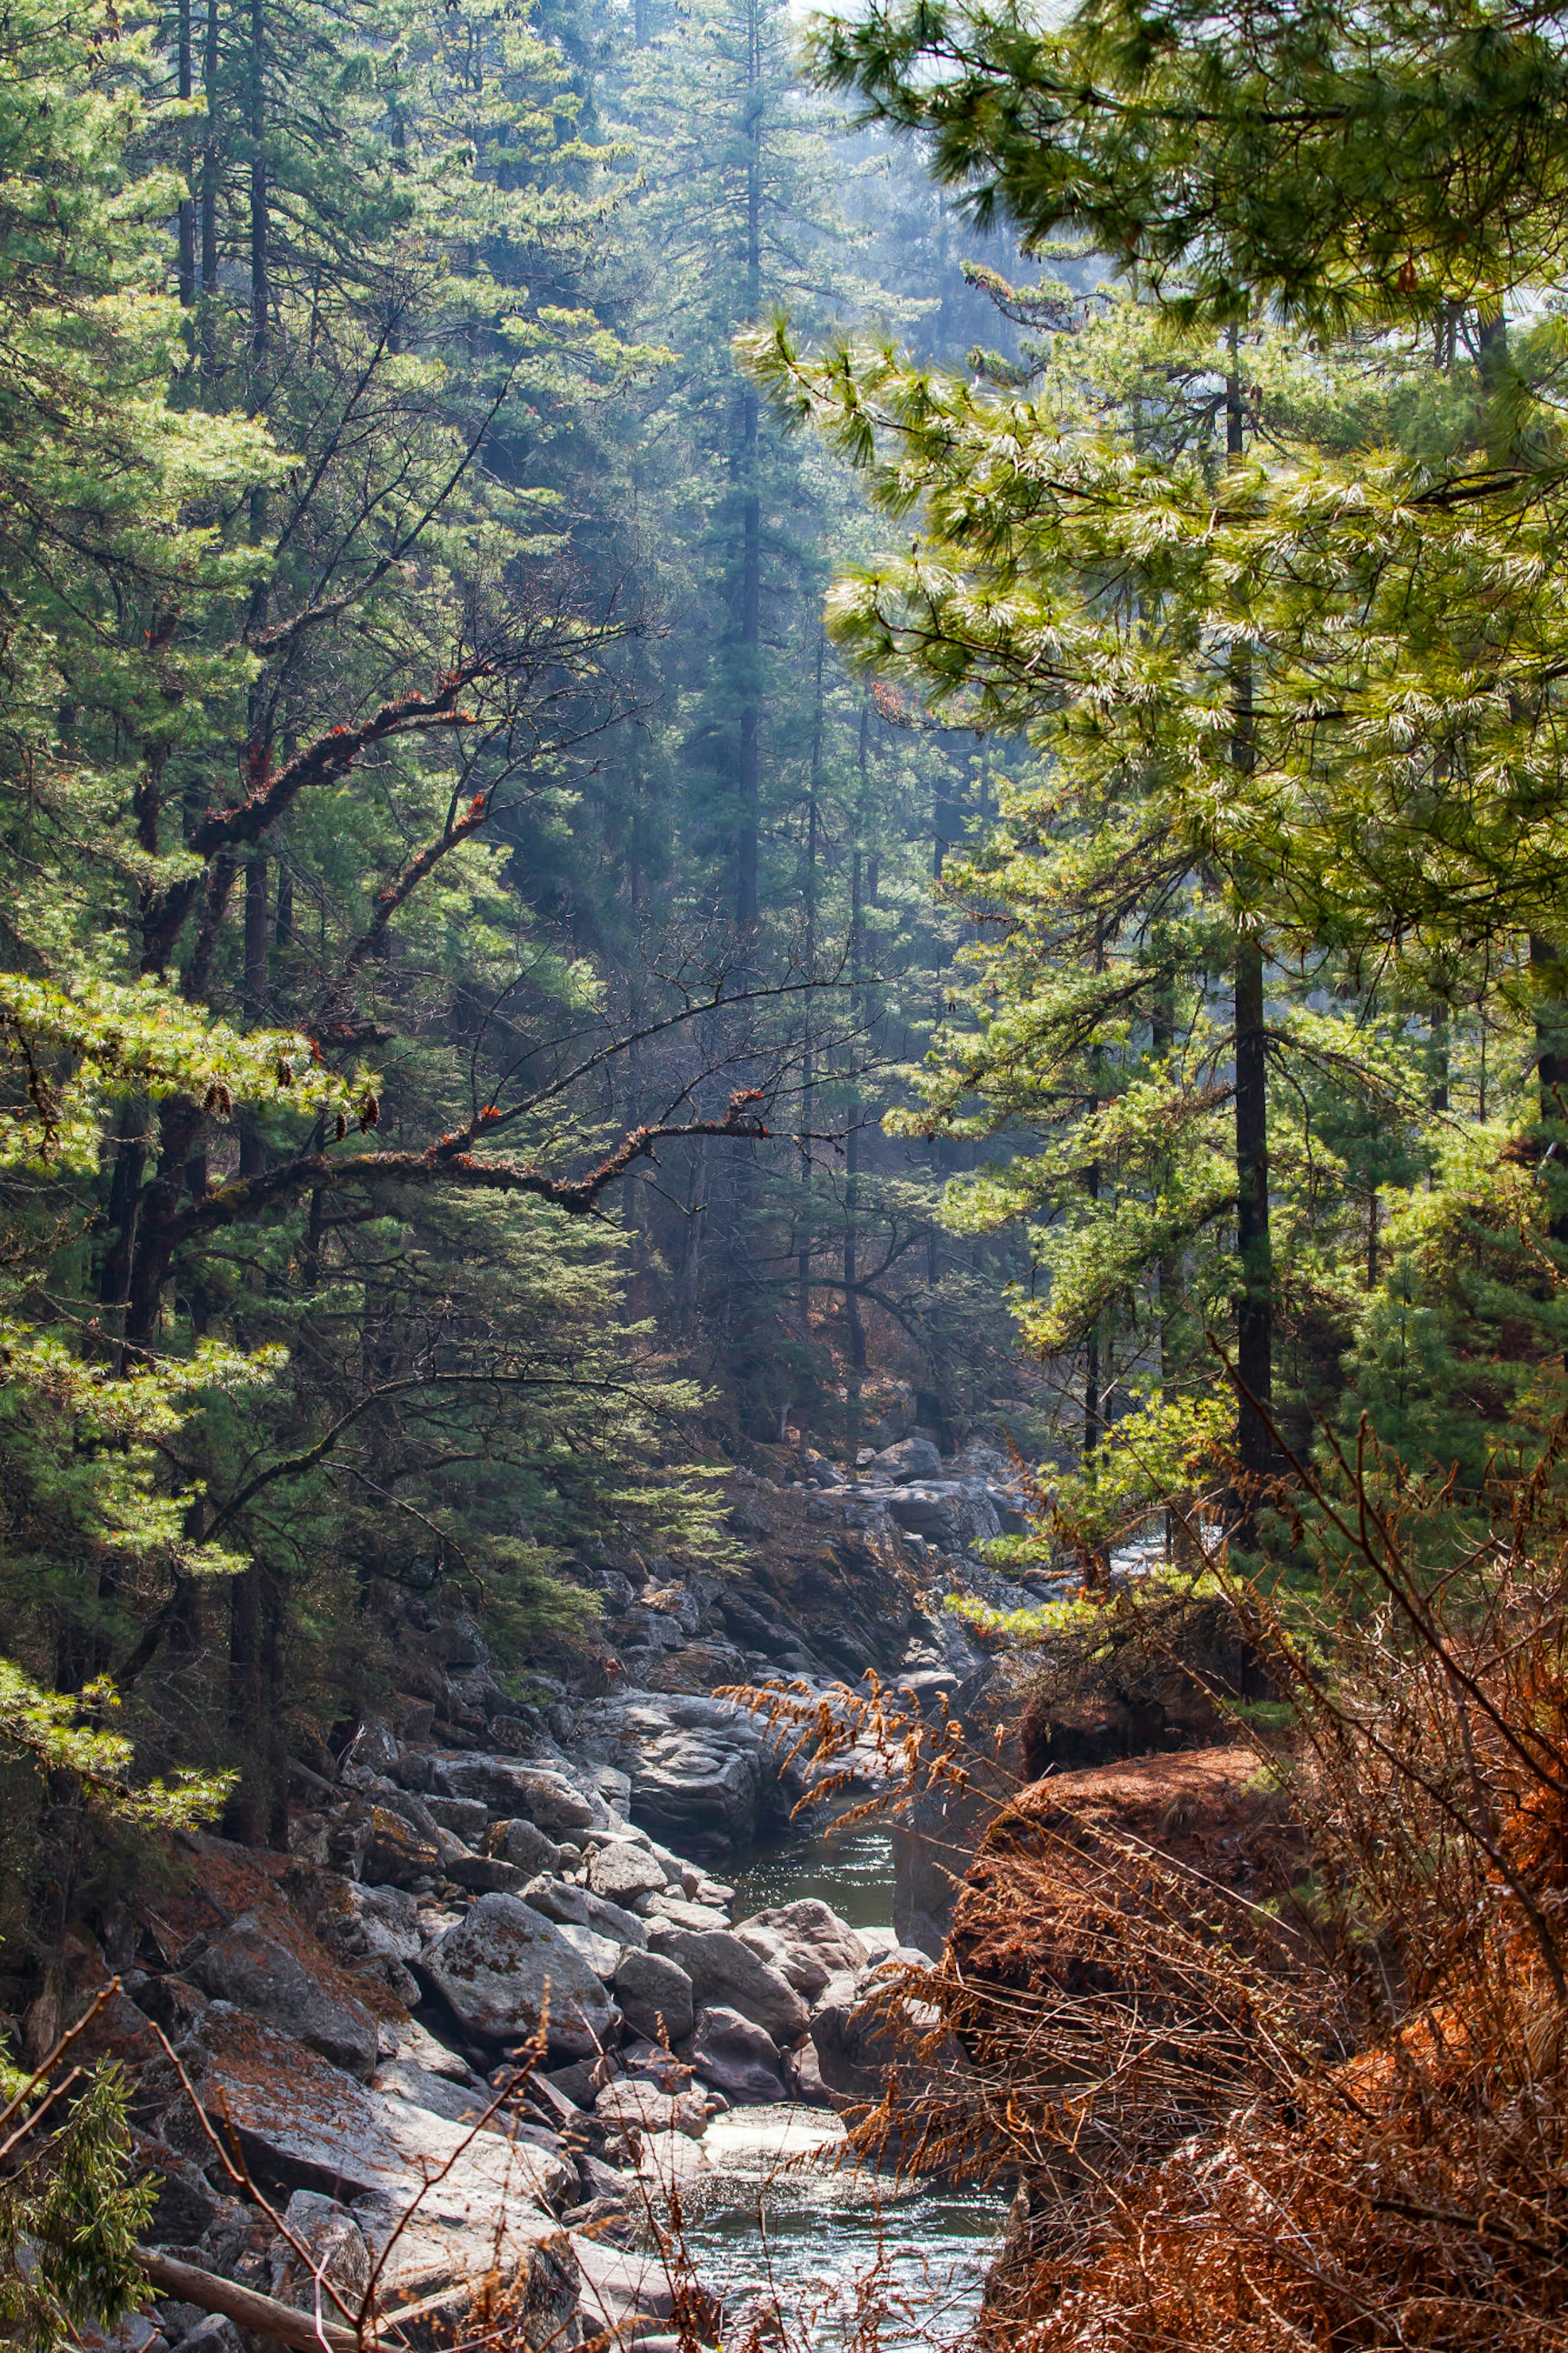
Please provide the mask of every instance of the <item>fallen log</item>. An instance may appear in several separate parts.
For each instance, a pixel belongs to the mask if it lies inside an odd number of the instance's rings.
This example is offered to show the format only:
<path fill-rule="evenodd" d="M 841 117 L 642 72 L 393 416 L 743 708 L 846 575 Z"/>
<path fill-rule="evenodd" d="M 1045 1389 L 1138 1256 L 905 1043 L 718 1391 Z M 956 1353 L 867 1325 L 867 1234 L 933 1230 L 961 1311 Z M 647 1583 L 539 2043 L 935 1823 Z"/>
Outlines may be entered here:
<path fill-rule="evenodd" d="M 136 2261 L 157 2292 L 229 2318 L 247 2330 L 299 2348 L 299 2353 L 364 2353 L 388 2337 L 395 2344 L 402 2327 L 464 2299 L 470 2291 L 466 2287 L 447 2288 L 418 2303 L 375 2316 L 361 2330 L 303 2313 L 272 2297 L 161 2253 L 137 2248 Z"/>

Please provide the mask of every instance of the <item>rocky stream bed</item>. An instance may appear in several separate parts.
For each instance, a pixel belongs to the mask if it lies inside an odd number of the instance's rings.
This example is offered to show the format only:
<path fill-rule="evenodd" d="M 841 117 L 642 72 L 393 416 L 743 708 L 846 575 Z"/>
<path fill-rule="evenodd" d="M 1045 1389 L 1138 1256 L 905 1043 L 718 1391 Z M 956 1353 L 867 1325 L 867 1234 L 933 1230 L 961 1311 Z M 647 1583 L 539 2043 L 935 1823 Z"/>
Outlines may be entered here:
<path fill-rule="evenodd" d="M 110 2052 L 133 2070 L 139 2158 L 161 2184 L 148 2238 L 168 2280 L 223 2281 L 329 2323 L 357 2309 L 369 2283 L 411 2347 L 446 2343 L 501 2321 L 506 2342 L 563 2348 L 596 2337 L 674 2353 L 680 2324 L 711 2345 L 738 2341 L 761 2297 L 778 2296 L 832 2343 L 848 2281 L 877 2263 L 889 2347 L 909 2339 L 900 2311 L 956 2327 L 977 2301 L 995 2204 L 841 2167 L 844 2108 L 881 2090 L 888 1977 L 941 1949 L 941 1904 L 895 1865 L 885 1831 L 787 1827 L 805 1778 L 763 1719 L 714 1690 L 783 1675 L 812 1688 L 876 1672 L 927 1708 L 987 1672 L 940 1597 L 958 1586 L 1010 1599 L 967 1549 L 1016 1511 L 1002 1463 L 979 1455 L 945 1465 L 918 1439 L 878 1456 L 857 1480 L 812 1457 L 735 1481 L 731 1522 L 749 1548 L 744 1575 L 683 1578 L 633 1554 L 580 1564 L 605 1603 L 605 1641 L 581 1683 L 521 1700 L 501 1687 L 475 1629 L 410 1608 L 400 1635 L 400 1691 L 343 1746 L 292 1765 L 286 1842 L 262 1851 L 197 1834 L 176 1840 L 166 1874 L 68 1953 L 67 2017 L 100 2000 L 77 2054 Z M 244 2353 L 249 2331 L 206 2302 L 170 2293 L 119 2334 L 116 2353 Z M 683 2293 L 657 2244 L 677 2188 L 696 2283 Z"/>

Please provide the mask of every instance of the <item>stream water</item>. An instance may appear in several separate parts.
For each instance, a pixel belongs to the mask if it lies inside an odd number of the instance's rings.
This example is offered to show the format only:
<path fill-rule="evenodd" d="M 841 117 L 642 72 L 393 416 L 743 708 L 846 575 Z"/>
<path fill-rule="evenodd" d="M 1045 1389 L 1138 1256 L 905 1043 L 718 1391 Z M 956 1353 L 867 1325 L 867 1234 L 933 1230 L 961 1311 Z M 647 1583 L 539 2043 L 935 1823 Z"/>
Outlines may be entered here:
<path fill-rule="evenodd" d="M 877 2313 L 876 2343 L 887 2353 L 950 2346 L 973 2319 L 1002 2227 L 1005 2200 L 999 2191 L 922 2182 L 910 2184 L 833 2161 L 840 2129 L 830 2114 L 797 2107 L 738 2110 L 710 2126 L 704 2145 L 712 2168 L 683 2189 L 688 2244 L 703 2284 L 724 2298 L 728 2332 L 752 2296 L 776 2303 L 812 2344 L 833 2353 L 863 2328 L 869 2307 Z M 821 1897 L 856 1928 L 887 1928 L 893 1915 L 893 1873 L 887 1831 L 861 1824 L 837 1835 L 820 1828 L 729 1861 L 724 1875 L 736 1888 L 735 1918 L 805 1896 Z"/>

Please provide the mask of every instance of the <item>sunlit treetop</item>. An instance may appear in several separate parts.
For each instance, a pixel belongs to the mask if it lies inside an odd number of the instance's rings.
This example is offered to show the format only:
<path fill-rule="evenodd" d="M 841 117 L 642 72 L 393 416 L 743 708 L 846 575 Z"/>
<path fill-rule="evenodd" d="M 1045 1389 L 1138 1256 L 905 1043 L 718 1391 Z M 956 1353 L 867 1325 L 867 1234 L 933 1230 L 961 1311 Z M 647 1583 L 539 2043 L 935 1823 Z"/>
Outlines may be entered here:
<path fill-rule="evenodd" d="M 919 132 L 937 177 L 962 195 L 976 220 L 1008 219 L 1035 248 L 1063 233 L 1081 237 L 1191 322 L 1239 323 L 1267 308 L 1320 332 L 1340 332 L 1356 320 L 1429 320 L 1451 302 L 1484 307 L 1558 272 L 1568 231 L 1568 39 L 1556 12 L 1491 5 L 1309 5 L 1280 10 L 1247 0 L 1220 12 L 1200 0 L 1156 8 L 1133 0 L 1089 0 L 1053 27 L 1041 9 L 876 0 L 855 18 L 816 17 L 811 38 L 816 72 L 828 86 L 859 94 L 867 118 Z"/>

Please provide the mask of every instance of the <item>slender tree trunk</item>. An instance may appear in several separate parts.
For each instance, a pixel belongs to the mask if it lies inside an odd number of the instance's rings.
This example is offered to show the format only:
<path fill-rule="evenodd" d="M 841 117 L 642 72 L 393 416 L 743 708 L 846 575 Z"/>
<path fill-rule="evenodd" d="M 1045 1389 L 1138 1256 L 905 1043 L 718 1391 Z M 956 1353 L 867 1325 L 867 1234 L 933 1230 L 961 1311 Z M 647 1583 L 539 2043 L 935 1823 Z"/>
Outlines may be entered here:
<path fill-rule="evenodd" d="M 1268 1188 L 1268 1151 L 1263 945 L 1258 932 L 1247 929 L 1237 937 L 1234 981 L 1237 1240 L 1241 1279 L 1237 1308 L 1237 1374 L 1244 1395 L 1239 1407 L 1237 1451 L 1243 1472 L 1252 1477 L 1266 1476 L 1275 1468 L 1274 1447 L 1265 1415 L 1272 1405 L 1273 1277 Z M 1242 653 L 1233 662 L 1232 764 L 1242 776 L 1250 775 L 1257 756 L 1251 663 Z M 1239 467 L 1245 449 L 1237 332 L 1231 330 L 1231 366 L 1226 385 L 1226 464 Z M 1241 1534 L 1249 1542 L 1254 1523 L 1251 1500 L 1244 1496 Z"/>
<path fill-rule="evenodd" d="M 269 241 L 265 66 L 266 62 L 265 0 L 250 0 L 250 43 L 247 68 L 248 129 L 250 144 L 249 201 L 251 355 L 258 377 L 268 357 L 270 315 Z"/>
<path fill-rule="evenodd" d="M 1434 1112 L 1446 1113 L 1449 1107 L 1449 1022 L 1447 1003 L 1440 998 L 1434 998 L 1429 1008 L 1429 1052 L 1432 1081 L 1431 1107 Z"/>
<path fill-rule="evenodd" d="M 753 934 L 758 921 L 758 846 L 760 814 L 761 648 L 761 523 L 758 474 L 759 397 L 748 385 L 741 397 L 741 450 L 742 539 L 740 628 L 742 666 L 738 754 L 739 812 L 737 832 L 736 916 L 742 934 Z M 761 306 L 762 109 L 761 10 L 757 0 L 749 0 L 747 16 L 746 134 L 747 140 L 746 229 L 746 314 L 754 322 Z"/>
<path fill-rule="evenodd" d="M 1535 1032 L 1539 1112 L 1545 1140 L 1543 1173 L 1548 1189 L 1550 1239 L 1560 1250 L 1568 1254 L 1568 970 L 1557 944 L 1531 935 L 1529 953 L 1531 976 L 1536 984 Z"/>
<path fill-rule="evenodd" d="M 195 161 L 188 123 L 182 130 L 182 144 L 186 191 L 180 203 L 178 212 L 178 288 L 180 305 L 188 311 L 194 308 L 196 291 Z M 178 90 L 181 100 L 188 105 L 194 94 L 194 76 L 191 0 L 179 0 L 177 18 L 177 65 Z"/>
<path fill-rule="evenodd" d="M 813 1189 L 814 1169 L 810 1135 L 815 1117 L 815 1064 L 811 997 L 806 997 L 804 1020 L 801 1116 L 801 1240 L 797 1256 L 798 1317 L 804 1337 L 810 1337 Z M 818 811 L 823 754 L 825 638 L 818 632 L 816 666 L 816 689 L 804 882 L 805 948 L 807 975 L 814 975 L 816 948 L 816 871 L 819 823 Z"/>
<path fill-rule="evenodd" d="M 867 1369 L 867 1348 L 858 1290 L 858 1253 L 860 1166 L 859 1099 L 858 1088 L 850 1095 L 846 1148 L 843 1261 L 847 1319 L 850 1363 L 857 1373 Z M 860 1005 L 862 913 L 862 850 L 857 839 L 851 857 L 850 952 L 852 1002 Z M 864 760 L 865 722 L 862 718 L 862 774 Z"/>
<path fill-rule="evenodd" d="M 266 1019 L 268 992 L 269 909 L 268 860 L 266 852 L 258 847 L 251 851 L 246 865 L 243 947 L 243 1015 L 247 1029 L 260 1026 Z M 243 1177 L 262 1174 L 267 1162 L 255 1111 L 241 1110 L 237 1122 L 240 1149 L 239 1173 Z"/>
<path fill-rule="evenodd" d="M 261 1567 L 253 1562 L 230 1580 L 228 1641 L 228 1711 L 231 1733 L 238 1749 L 241 1776 L 228 1801 L 222 1823 L 226 1835 L 245 1844 L 258 1844 L 264 1819 L 252 1746 L 261 1715 Z"/>
<path fill-rule="evenodd" d="M 1242 1282 L 1237 1302 L 1237 1372 L 1245 1395 L 1239 1416 L 1238 1451 L 1244 1472 L 1266 1476 L 1274 1467 L 1274 1450 L 1268 1428 L 1258 1409 L 1272 1409 L 1272 1308 L 1273 1277 L 1269 1218 L 1266 1039 L 1264 1022 L 1264 961 L 1260 941 L 1246 935 L 1238 942 L 1235 977 L 1236 1048 L 1236 1139 L 1237 1187 L 1237 1237 Z"/>
<path fill-rule="evenodd" d="M 200 213 L 202 316 L 200 329 L 203 373 L 210 378 L 216 369 L 217 223 L 219 169 L 218 135 L 218 66 L 219 58 L 217 0 L 205 0 L 203 76 L 205 113 L 203 140 Z"/>

